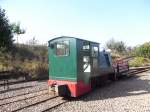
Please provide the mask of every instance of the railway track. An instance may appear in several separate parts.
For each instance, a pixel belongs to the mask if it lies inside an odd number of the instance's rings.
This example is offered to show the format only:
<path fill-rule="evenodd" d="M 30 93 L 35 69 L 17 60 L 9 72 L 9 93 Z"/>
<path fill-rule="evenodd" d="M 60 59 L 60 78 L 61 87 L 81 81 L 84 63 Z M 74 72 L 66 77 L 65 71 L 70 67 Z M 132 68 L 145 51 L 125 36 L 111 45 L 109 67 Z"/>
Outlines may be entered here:
<path fill-rule="evenodd" d="M 38 90 L 28 91 L 22 92 L 16 95 L 13 95 L 0 98 L 0 101 L 12 98 L 18 97 L 23 95 L 34 94 L 34 93 L 42 91 L 47 90 L 47 88 L 45 88 Z"/>
<path fill-rule="evenodd" d="M 26 104 L 28 105 L 23 105 L 22 107 L 11 111 L 12 112 L 25 111 L 31 110 L 29 112 L 33 111 L 34 109 L 32 108 L 39 107 L 38 105 L 39 105 L 50 100 L 52 100 L 58 97 L 59 96 L 50 96 L 52 97 L 48 97 L 33 103 L 28 104 L 30 103 Z"/>
<path fill-rule="evenodd" d="M 6 84 L 13 85 L 13 88 L 6 90 L 8 91 L 4 90 L 4 92 L 2 89 L 0 96 L 1 94 L 0 101 L 0 112 L 12 112 L 25 111 L 45 112 L 57 107 L 58 106 L 62 104 L 67 102 L 68 101 L 64 100 L 60 97 L 56 95 L 53 95 L 48 92 L 48 88 L 39 88 L 42 90 L 36 90 L 38 89 L 34 88 L 40 84 L 37 85 L 33 84 L 29 89 L 28 87 L 27 91 L 23 89 L 19 89 L 23 86 L 17 84 L 19 84 L 21 84 L 26 87 L 23 83 L 25 82 L 26 83 L 25 81 L 22 81 L 12 82 L 11 81 Z M 3 82 L 4 81 L 0 82 L 0 86 L 2 87 L 3 86 Z M 17 85 L 17 89 L 15 89 L 16 87 L 15 88 L 16 83 Z M 31 84 L 26 84 L 29 85 Z M 34 89 L 31 89 L 32 88 Z"/>
<path fill-rule="evenodd" d="M 32 98 L 39 96 L 41 96 L 48 93 L 48 90 L 46 89 L 38 91 L 35 92 L 29 93 L 28 93 L 20 95 L 10 97 L 0 100 L 1 102 L 0 101 L 0 106 L 6 105 L 12 103 L 19 102 L 17 101 L 22 101 L 27 99 Z"/>
<path fill-rule="evenodd" d="M 140 73 L 145 72 L 149 70 L 150 70 L 150 66 L 147 66 L 143 67 L 136 67 L 130 68 L 129 73 L 127 74 L 132 75 Z"/>
<path fill-rule="evenodd" d="M 1 86 L 3 86 L 7 84 L 10 85 L 18 84 L 24 82 L 28 82 L 24 80 L 12 81 L 9 80 L 8 83 L 4 84 L 4 80 L 1 80 L 0 85 Z"/>
<path fill-rule="evenodd" d="M 68 101 L 65 100 L 60 103 L 54 105 L 40 112 L 48 112 L 53 109 L 60 106 L 61 105 L 68 102 Z"/>
<path fill-rule="evenodd" d="M 49 90 L 42 90 L 35 92 L 21 95 L 10 97 L 6 99 L 6 98 L 0 101 L 0 112 L 5 112 L 3 111 L 10 112 L 16 112 L 21 111 L 25 112 L 27 111 L 32 112 L 30 111 L 41 112 L 45 112 L 57 107 L 58 106 L 62 104 L 67 102 L 67 101 L 57 95 L 50 94 L 48 91 Z"/>
<path fill-rule="evenodd" d="M 36 91 L 29 92 L 22 94 L 14 95 L 16 96 L 5 97 L 1 99 L 0 100 L 0 112 L 5 112 L 3 111 L 10 112 L 32 112 L 30 111 L 39 112 L 48 112 L 54 109 L 63 104 L 68 102 L 68 100 L 63 99 L 63 98 L 56 95 L 53 95 L 48 92 L 48 89 L 45 89 L 44 87 L 44 89 Z M 140 72 L 143 72 L 150 69 L 150 67 L 145 67 L 143 68 L 134 68 L 130 69 L 129 74 L 136 74 Z"/>
<path fill-rule="evenodd" d="M 65 100 L 61 97 L 57 96 L 52 96 L 54 97 L 51 97 L 40 102 L 35 103 L 24 107 L 10 112 L 19 112 L 17 111 L 26 112 L 32 112 L 30 111 L 35 112 L 48 112 L 57 107 L 63 104 L 68 102 L 69 101 Z"/>
<path fill-rule="evenodd" d="M 6 84 L 9 84 L 10 85 L 19 83 L 26 82 L 25 77 L 25 75 L 24 74 L 20 75 L 22 74 L 14 74 L 14 72 L 12 71 L 0 71 L 0 86 L 2 86 Z M 4 82 L 5 80 L 5 84 Z M 20 78 L 21 78 L 21 79 L 20 80 Z"/>

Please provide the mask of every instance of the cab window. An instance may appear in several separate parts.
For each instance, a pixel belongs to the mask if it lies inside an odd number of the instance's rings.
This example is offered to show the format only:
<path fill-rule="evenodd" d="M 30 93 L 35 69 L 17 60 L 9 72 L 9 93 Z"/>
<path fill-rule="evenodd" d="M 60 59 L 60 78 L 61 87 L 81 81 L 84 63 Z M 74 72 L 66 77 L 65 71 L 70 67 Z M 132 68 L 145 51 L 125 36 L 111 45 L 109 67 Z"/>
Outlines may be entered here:
<path fill-rule="evenodd" d="M 83 56 L 83 72 L 90 72 L 91 70 L 90 61 L 90 57 L 88 56 Z"/>
<path fill-rule="evenodd" d="M 68 56 L 69 54 L 69 41 L 59 41 L 61 42 L 56 42 L 55 47 L 55 51 L 56 49 L 55 54 L 58 56 Z"/>
<path fill-rule="evenodd" d="M 83 50 L 89 50 L 90 48 L 90 43 L 88 42 L 83 42 Z"/>
<path fill-rule="evenodd" d="M 93 48 L 92 46 L 92 57 L 98 57 L 98 47 L 94 46 Z"/>

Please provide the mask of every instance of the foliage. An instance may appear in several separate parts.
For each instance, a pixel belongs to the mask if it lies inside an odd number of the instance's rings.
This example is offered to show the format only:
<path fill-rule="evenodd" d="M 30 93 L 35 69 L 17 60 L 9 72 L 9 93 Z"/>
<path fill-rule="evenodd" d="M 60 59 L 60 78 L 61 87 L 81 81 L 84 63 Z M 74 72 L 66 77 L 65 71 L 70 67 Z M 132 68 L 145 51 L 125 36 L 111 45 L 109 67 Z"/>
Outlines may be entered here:
<path fill-rule="evenodd" d="M 13 37 L 11 27 L 9 23 L 9 21 L 5 14 L 5 10 L 0 8 L 0 51 L 4 51 L 11 48 L 12 46 L 13 40 L 12 39 Z"/>
<path fill-rule="evenodd" d="M 115 41 L 113 38 L 111 39 L 110 40 L 106 42 L 106 46 L 107 48 L 117 52 L 120 53 L 122 53 L 126 51 L 126 47 L 124 42 L 122 41 Z"/>
<path fill-rule="evenodd" d="M 147 58 L 149 58 L 150 60 L 150 42 L 147 42 L 142 45 L 136 48 L 135 49 L 135 55 L 137 56 L 141 56 Z"/>
<path fill-rule="evenodd" d="M 117 59 L 121 58 L 122 56 L 117 53 L 113 53 L 112 51 L 111 56 L 113 62 Z"/>
<path fill-rule="evenodd" d="M 48 79 L 48 58 L 47 60 L 48 54 L 47 56 L 48 51 L 46 46 L 36 45 L 36 46 L 20 44 L 16 44 L 10 52 L 0 53 L 0 71 L 15 71 L 17 73 L 22 72 L 28 74 L 28 75 L 30 78 L 31 79 L 44 79 L 42 78 Z"/>
<path fill-rule="evenodd" d="M 48 78 L 48 64 L 47 63 L 35 60 L 33 60 L 31 61 L 27 60 L 23 62 L 20 67 L 21 71 L 25 72 L 29 74 L 29 78 L 30 76 L 33 80 L 33 77 L 35 79 L 39 79 Z"/>
<path fill-rule="evenodd" d="M 15 23 L 11 24 L 11 28 L 13 33 L 17 35 L 17 44 L 18 42 L 18 37 L 20 34 L 24 34 L 26 31 L 23 29 L 21 29 L 19 21 L 18 23 Z"/>
<path fill-rule="evenodd" d="M 15 23 L 11 24 L 12 29 L 13 33 L 18 34 L 24 34 L 25 32 L 25 30 L 23 29 L 21 29 L 19 21 L 18 23 Z"/>
<path fill-rule="evenodd" d="M 33 45 L 35 46 L 31 45 L 19 44 L 16 44 L 14 48 L 12 50 L 12 55 L 17 61 L 18 59 L 24 61 L 25 59 L 30 60 L 34 60 L 32 59 L 37 60 L 45 61 L 44 60 L 46 61 L 47 59 L 47 52 L 48 54 L 47 50 L 48 50 L 46 46 L 38 45 Z"/>
<path fill-rule="evenodd" d="M 134 59 L 129 61 L 129 65 L 132 67 L 136 67 L 143 66 L 150 65 L 150 60 L 146 58 L 142 57 L 135 57 Z"/>

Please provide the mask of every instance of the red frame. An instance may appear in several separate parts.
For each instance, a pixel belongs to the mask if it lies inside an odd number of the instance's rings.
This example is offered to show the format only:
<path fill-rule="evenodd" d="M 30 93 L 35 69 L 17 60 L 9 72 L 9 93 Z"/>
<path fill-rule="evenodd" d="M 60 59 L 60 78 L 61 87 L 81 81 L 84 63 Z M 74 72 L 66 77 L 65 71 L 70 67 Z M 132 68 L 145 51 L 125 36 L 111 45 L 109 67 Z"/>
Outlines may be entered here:
<path fill-rule="evenodd" d="M 77 97 L 86 93 L 90 91 L 91 91 L 91 85 L 88 85 L 83 82 L 84 81 L 79 81 L 75 82 L 71 81 L 57 80 L 53 80 L 49 79 L 48 82 L 49 85 L 55 84 L 59 84 L 57 85 L 62 84 L 63 84 L 67 85 L 71 93 L 72 98 L 73 97 Z"/>

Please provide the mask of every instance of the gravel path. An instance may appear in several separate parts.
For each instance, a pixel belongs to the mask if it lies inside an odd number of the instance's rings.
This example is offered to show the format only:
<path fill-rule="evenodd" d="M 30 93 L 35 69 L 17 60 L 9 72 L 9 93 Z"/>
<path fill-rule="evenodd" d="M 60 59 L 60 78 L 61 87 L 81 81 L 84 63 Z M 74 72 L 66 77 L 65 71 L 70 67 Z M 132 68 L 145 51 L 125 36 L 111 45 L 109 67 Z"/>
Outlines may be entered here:
<path fill-rule="evenodd" d="M 141 73 L 137 75 L 132 76 L 128 78 L 124 78 L 116 82 L 110 83 L 102 87 L 97 89 L 90 93 L 74 101 L 69 102 L 62 105 L 50 111 L 57 112 L 102 112 L 100 111 L 105 112 L 150 112 L 150 71 L 146 71 L 148 72 Z"/>

